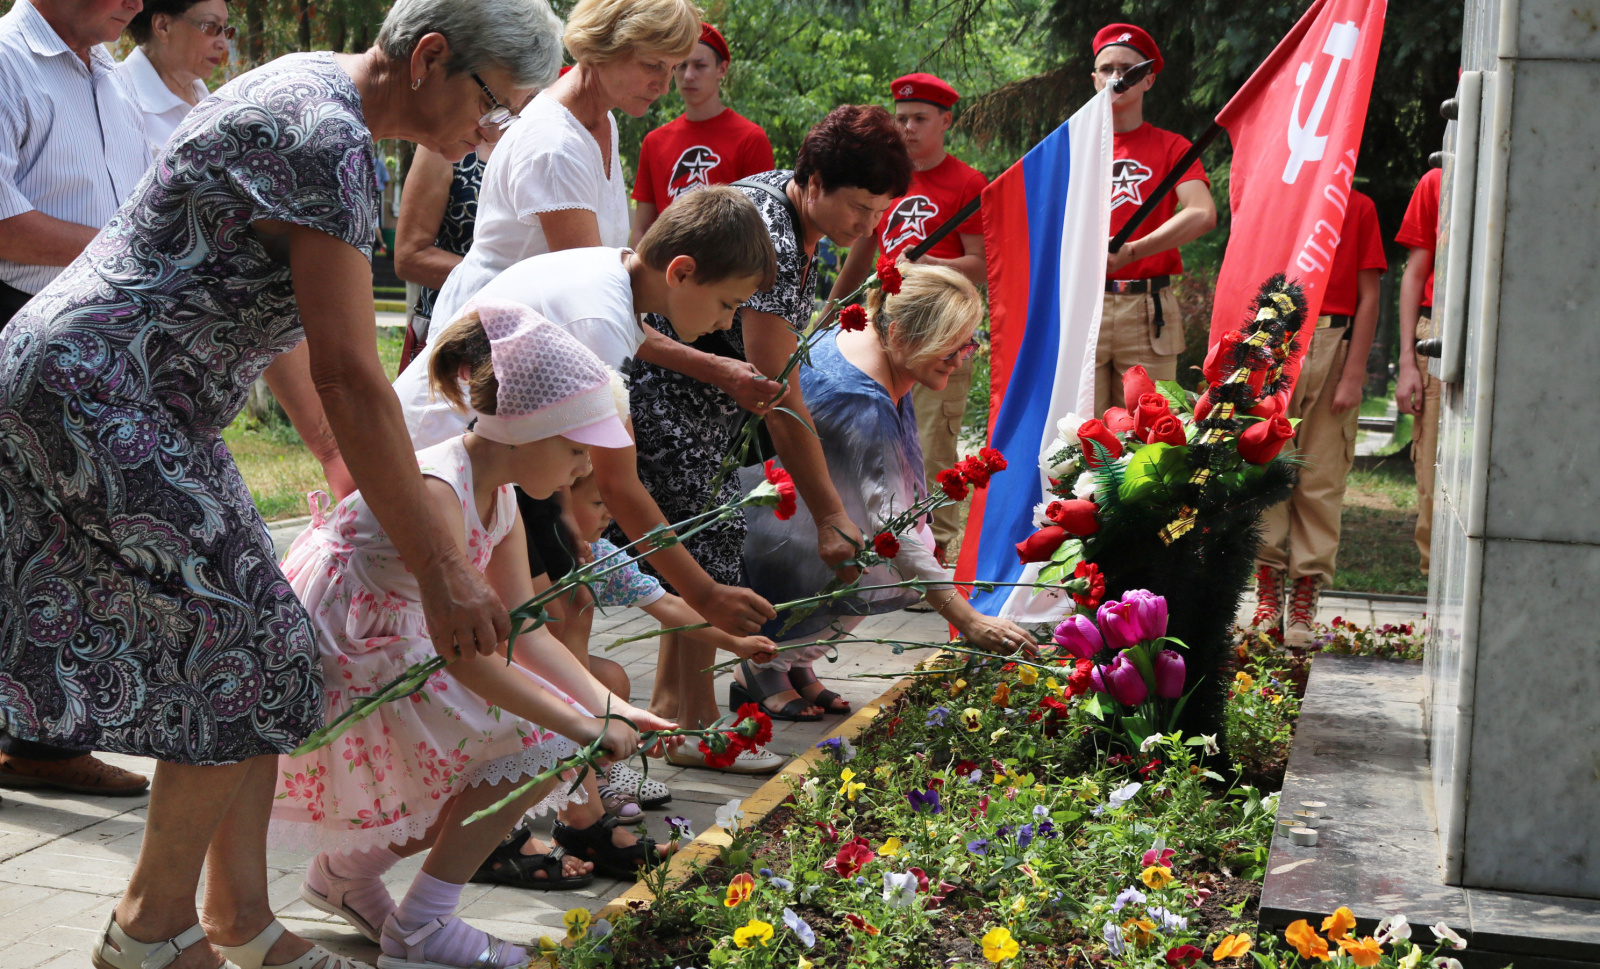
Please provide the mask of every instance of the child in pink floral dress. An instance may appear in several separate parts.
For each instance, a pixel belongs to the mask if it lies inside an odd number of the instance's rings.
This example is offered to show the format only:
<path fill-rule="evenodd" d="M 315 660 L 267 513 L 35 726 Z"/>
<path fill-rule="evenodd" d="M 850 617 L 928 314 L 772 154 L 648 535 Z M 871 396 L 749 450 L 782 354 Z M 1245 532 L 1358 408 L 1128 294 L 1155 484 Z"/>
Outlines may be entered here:
<path fill-rule="evenodd" d="M 384 705 L 326 747 L 302 757 L 283 756 L 271 831 L 275 844 L 317 850 L 300 893 L 308 903 L 343 918 L 382 946 L 381 969 L 440 969 L 457 966 L 515 967 L 526 963 L 527 952 L 452 918 L 464 884 L 525 810 L 556 810 L 568 802 L 566 782 L 549 780 L 497 814 L 465 827 L 460 822 L 603 734 L 609 755 L 622 759 L 638 751 L 639 737 L 631 727 L 590 715 L 608 707 L 650 730 L 673 726 L 609 693 L 546 629 L 520 635 L 512 664 L 499 654 L 447 647 L 455 660 L 411 698 Z M 626 395 L 612 372 L 571 336 L 521 304 L 483 302 L 444 333 L 434 360 L 466 359 L 461 366 L 477 421 L 472 431 L 418 453 L 419 467 L 446 521 L 457 521 L 467 555 L 509 606 L 533 596 L 524 534 L 512 485 L 543 498 L 589 471 L 588 445 L 631 446 L 618 412 Z M 412 665 L 436 656 L 415 579 L 357 492 L 326 511 L 316 502 L 313 524 L 294 542 L 283 568 L 317 629 L 329 720 L 347 710 L 352 697 L 375 692 Z M 549 888 L 577 887 L 592 879 L 592 864 L 542 847 L 531 862 Z M 433 848 L 398 907 L 380 878 L 399 858 Z M 462 406 L 461 389 L 452 372 L 439 389 Z"/>

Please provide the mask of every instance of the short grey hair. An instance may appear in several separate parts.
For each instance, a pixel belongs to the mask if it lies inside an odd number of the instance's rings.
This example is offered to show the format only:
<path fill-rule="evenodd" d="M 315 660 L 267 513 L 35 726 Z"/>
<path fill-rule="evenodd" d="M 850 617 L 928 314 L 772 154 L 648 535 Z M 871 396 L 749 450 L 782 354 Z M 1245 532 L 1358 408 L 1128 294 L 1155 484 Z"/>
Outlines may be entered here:
<path fill-rule="evenodd" d="M 422 37 L 437 31 L 449 41 L 451 56 L 446 69 L 453 74 L 478 72 L 494 66 L 508 71 L 517 85 L 543 88 L 555 80 L 562 62 L 562 25 L 545 0 L 397 0 L 386 17 L 376 42 L 385 55 L 397 61 L 408 60 Z"/>

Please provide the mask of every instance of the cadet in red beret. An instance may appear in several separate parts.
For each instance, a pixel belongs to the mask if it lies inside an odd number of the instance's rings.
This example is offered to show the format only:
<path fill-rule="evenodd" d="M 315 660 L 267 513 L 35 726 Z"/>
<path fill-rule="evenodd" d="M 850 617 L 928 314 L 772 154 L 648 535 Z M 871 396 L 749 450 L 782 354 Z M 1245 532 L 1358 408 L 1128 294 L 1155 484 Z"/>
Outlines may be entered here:
<path fill-rule="evenodd" d="M 1095 378 L 1095 416 L 1102 416 L 1108 407 L 1122 404 L 1122 376 L 1129 368 L 1141 364 L 1155 380 L 1176 380 L 1176 357 L 1185 347 L 1183 320 L 1171 283 L 1184 270 L 1178 247 L 1215 228 L 1217 216 L 1206 175 L 1198 160 L 1116 254 L 1108 254 L 1106 292 L 1098 345 Z M 1143 120 L 1143 100 L 1165 63 L 1158 47 L 1147 32 L 1131 24 L 1112 24 L 1099 31 L 1093 39 L 1094 87 L 1098 91 L 1138 63 L 1153 59 L 1154 72 L 1113 101 L 1113 148 L 1111 233 L 1115 235 L 1191 146 L 1183 136 L 1152 126 Z"/>
<path fill-rule="evenodd" d="M 762 128 L 723 105 L 719 88 L 731 61 L 728 43 L 714 26 L 702 23 L 701 38 L 687 59 L 675 68 L 675 82 L 687 108 L 682 116 L 648 133 L 643 140 L 632 198 L 636 201 L 630 241 L 635 247 L 656 218 L 677 196 L 706 185 L 731 183 L 747 176 L 772 170 L 775 166 L 772 145 Z"/>
<path fill-rule="evenodd" d="M 895 200 L 879 223 L 871 241 L 864 240 L 851 248 L 831 294 L 836 300 L 852 291 L 872 270 L 879 252 L 897 257 L 917 244 L 980 193 L 988 183 L 984 175 L 947 153 L 943 144 L 953 119 L 951 109 L 960 97 L 953 87 L 935 75 L 917 72 L 898 78 L 889 85 L 895 116 L 915 169 L 907 194 Z M 951 466 L 957 459 L 957 441 L 972 377 L 972 362 L 970 358 L 953 373 L 944 391 L 934 392 L 916 384 L 912 390 L 930 491 L 938 486 L 933 477 L 937 470 Z M 955 231 L 945 237 L 916 262 L 950 266 L 981 286 L 986 276 L 981 217 L 975 212 Z M 935 512 L 933 527 L 938 558 L 944 562 L 944 548 L 958 535 L 958 508 L 952 505 Z"/>

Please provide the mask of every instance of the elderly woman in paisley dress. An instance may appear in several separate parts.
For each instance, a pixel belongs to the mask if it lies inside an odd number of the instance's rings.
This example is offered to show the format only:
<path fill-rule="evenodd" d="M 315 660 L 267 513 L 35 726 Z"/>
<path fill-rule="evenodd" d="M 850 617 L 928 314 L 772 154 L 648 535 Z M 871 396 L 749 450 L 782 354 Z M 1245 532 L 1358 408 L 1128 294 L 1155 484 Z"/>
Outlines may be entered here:
<path fill-rule="evenodd" d="M 221 436 L 263 370 L 299 430 L 321 455 L 335 488 L 359 485 L 418 577 L 429 629 L 438 649 L 492 651 L 509 633 L 507 612 L 431 509 L 401 415 L 376 353 L 369 264 L 379 202 L 371 145 L 375 137 L 412 139 L 451 160 L 462 158 L 558 71 L 560 25 L 543 0 L 397 0 L 369 52 L 292 54 L 235 79 L 189 114 L 125 204 L 78 259 L 27 305 L 0 335 L 0 702 L 13 735 L 67 746 L 151 756 L 158 760 L 143 842 L 131 881 L 93 950 L 96 969 L 294 966 L 339 969 L 351 964 L 283 930 L 267 904 L 265 838 L 279 755 L 291 750 L 322 722 L 321 674 L 309 619 L 277 567 L 268 534 Z M 202 916 L 194 899 L 203 862 L 208 878 Z"/>

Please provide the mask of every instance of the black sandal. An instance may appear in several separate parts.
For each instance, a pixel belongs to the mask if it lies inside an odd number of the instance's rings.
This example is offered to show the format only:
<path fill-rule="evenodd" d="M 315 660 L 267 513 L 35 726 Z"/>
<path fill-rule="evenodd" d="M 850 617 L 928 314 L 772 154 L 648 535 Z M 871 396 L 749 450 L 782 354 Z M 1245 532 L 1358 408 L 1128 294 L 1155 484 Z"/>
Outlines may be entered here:
<path fill-rule="evenodd" d="M 593 863 L 595 873 L 622 880 L 636 880 L 640 872 L 664 863 L 672 856 L 657 852 L 657 841 L 641 835 L 635 844 L 625 848 L 616 846 L 612 839 L 612 830 L 623 823 L 615 817 L 608 814 L 588 828 L 579 829 L 557 821 L 554 828 L 553 838 L 559 846 L 574 856 Z"/>
<path fill-rule="evenodd" d="M 746 660 L 740 664 L 740 671 L 747 683 L 743 685 L 736 680 L 729 683 L 729 710 L 735 712 L 746 703 L 758 704 L 773 720 L 797 722 L 815 722 L 822 718 L 820 714 L 802 714 L 798 712 L 815 704 L 800 697 L 790 701 L 780 710 L 773 710 L 764 703 L 767 698 L 790 688 L 788 674 L 777 670 L 757 670 Z"/>
<path fill-rule="evenodd" d="M 846 700 L 846 708 L 840 709 L 835 707 L 834 703 L 845 698 L 830 689 L 824 688 L 815 696 L 806 700 L 809 704 L 820 707 L 827 713 L 838 715 L 846 715 L 852 712 L 850 704 Z M 789 685 L 805 698 L 804 688 L 820 681 L 811 666 L 794 666 L 788 672 Z"/>
<path fill-rule="evenodd" d="M 565 890 L 585 887 L 594 881 L 593 873 L 571 876 L 565 875 L 563 861 L 568 855 L 568 850 L 558 844 L 545 854 L 523 855 L 521 849 L 531 836 L 531 831 L 525 824 L 519 826 L 496 848 L 472 877 L 472 882 L 509 885 L 533 890 Z"/>

